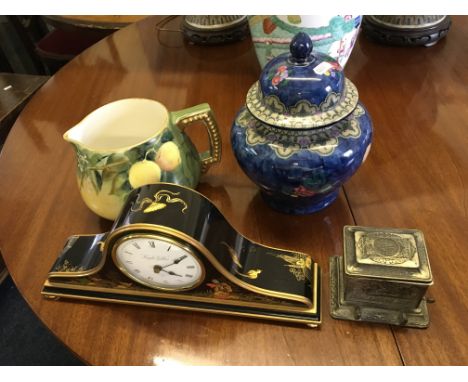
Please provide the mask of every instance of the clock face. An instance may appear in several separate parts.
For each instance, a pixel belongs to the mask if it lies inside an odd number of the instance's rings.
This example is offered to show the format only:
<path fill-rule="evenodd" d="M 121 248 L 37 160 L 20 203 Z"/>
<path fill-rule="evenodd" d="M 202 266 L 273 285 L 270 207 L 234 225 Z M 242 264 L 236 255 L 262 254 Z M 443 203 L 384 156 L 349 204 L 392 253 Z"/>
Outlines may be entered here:
<path fill-rule="evenodd" d="M 172 239 L 162 236 L 141 234 L 129 236 L 121 239 L 116 243 L 113 253 L 113 258 L 115 263 L 123 273 L 138 283 L 157 289 L 176 291 L 191 289 L 197 286 L 203 281 L 204 275 L 204 269 L 203 265 L 190 248 Z"/>

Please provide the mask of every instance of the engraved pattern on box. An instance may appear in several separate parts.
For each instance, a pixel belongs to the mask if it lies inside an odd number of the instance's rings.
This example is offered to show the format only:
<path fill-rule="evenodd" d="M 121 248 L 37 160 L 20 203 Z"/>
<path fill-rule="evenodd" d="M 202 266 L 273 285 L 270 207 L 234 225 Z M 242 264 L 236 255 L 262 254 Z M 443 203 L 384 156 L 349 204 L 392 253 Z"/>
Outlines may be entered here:
<path fill-rule="evenodd" d="M 390 266 L 410 268 L 419 268 L 419 259 L 417 253 L 416 243 L 414 237 L 408 234 L 401 234 L 382 232 L 371 232 L 355 231 L 356 261 L 361 264 L 377 264 L 386 266 Z"/>

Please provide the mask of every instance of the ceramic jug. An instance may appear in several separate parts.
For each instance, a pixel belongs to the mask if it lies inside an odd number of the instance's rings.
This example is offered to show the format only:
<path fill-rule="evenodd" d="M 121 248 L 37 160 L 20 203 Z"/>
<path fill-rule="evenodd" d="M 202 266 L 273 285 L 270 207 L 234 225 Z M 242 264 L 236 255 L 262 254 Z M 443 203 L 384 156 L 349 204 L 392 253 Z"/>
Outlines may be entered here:
<path fill-rule="evenodd" d="M 236 159 L 244 171 L 261 189 L 263 198 L 273 209 L 292 214 L 306 214 L 318 211 L 326 207 L 336 199 L 341 185 L 355 173 L 369 152 L 372 136 L 372 122 L 364 105 L 359 101 L 357 89 L 351 81 L 345 77 L 338 62 L 326 55 L 314 52 L 311 39 L 307 34 L 301 32 L 294 37 L 290 46 L 291 53 L 282 54 L 267 63 L 259 79 L 248 91 L 245 104 L 235 118 L 231 132 L 231 142 Z"/>
<path fill-rule="evenodd" d="M 154 100 L 139 98 L 130 98 L 116 101 L 105 105 L 92 112 L 79 123 L 64 134 L 64 139 L 74 146 L 77 157 L 77 176 L 80 193 L 86 205 L 96 214 L 111 221 L 117 217 L 130 191 L 143 185 L 161 182 L 175 183 L 192 188 L 197 186 L 201 173 L 207 170 L 210 165 L 220 161 L 221 153 L 221 140 L 216 121 L 208 104 L 202 104 L 175 112 L 169 112 L 164 105 Z M 210 150 L 199 154 L 184 132 L 185 127 L 197 121 L 203 122 L 207 129 L 210 142 Z"/>

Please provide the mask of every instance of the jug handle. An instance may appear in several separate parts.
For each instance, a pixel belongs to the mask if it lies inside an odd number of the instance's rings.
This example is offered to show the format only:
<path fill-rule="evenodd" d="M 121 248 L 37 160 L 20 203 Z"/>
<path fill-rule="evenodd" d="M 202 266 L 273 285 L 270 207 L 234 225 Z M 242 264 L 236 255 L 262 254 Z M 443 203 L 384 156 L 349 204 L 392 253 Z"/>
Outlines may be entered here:
<path fill-rule="evenodd" d="M 210 143 L 210 149 L 200 154 L 199 153 L 202 167 L 200 171 L 205 172 L 208 170 L 209 166 L 220 161 L 221 157 L 221 138 L 216 120 L 208 103 L 205 103 L 171 113 L 173 123 L 183 132 L 187 126 L 198 121 L 202 121 L 207 129 Z"/>

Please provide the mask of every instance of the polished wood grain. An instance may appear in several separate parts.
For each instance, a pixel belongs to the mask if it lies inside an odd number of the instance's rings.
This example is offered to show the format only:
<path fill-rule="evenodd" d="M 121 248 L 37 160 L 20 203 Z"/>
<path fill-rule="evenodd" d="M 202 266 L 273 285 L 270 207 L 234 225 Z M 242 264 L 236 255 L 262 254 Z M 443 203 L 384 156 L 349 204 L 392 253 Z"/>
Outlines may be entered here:
<path fill-rule="evenodd" d="M 468 358 L 462 346 L 467 333 L 462 326 L 467 299 L 462 274 L 467 268 L 462 256 L 468 240 L 461 235 L 467 218 L 462 215 L 463 174 L 455 175 L 467 166 L 462 153 L 455 154 L 451 149 L 464 146 L 463 119 L 455 109 L 468 99 L 460 84 L 466 75 L 460 63 L 446 75 L 454 89 L 446 87 L 443 80 L 424 75 L 424 68 L 436 67 L 433 56 L 446 54 L 453 61 L 462 54 L 449 40 L 462 32 L 464 19 L 457 19 L 447 41 L 427 50 L 397 49 L 374 45 L 361 38 L 347 66 L 347 75 L 358 85 L 361 95 L 375 122 L 375 144 L 371 155 L 334 204 L 322 212 L 308 216 L 287 216 L 274 212 L 263 203 L 255 186 L 242 172 L 236 162 L 229 143 L 230 126 L 250 86 L 258 77 L 260 70 L 250 41 L 215 47 L 202 47 L 185 44 L 180 33 L 155 30 L 156 18 L 150 18 L 119 31 L 97 44 L 69 63 L 43 86 L 24 110 L 13 128 L 0 157 L 0 178 L 3 182 L 0 197 L 0 247 L 13 279 L 32 308 L 51 331 L 87 363 L 99 365 L 205 364 L 210 365 L 319 365 L 455 363 L 466 363 Z M 52 301 L 41 298 L 40 290 L 50 268 L 69 234 L 104 232 L 112 223 L 99 218 L 87 209 L 80 197 L 75 178 L 75 160 L 73 150 L 62 139 L 62 134 L 91 111 L 108 102 L 127 97 L 145 97 L 160 100 L 172 111 L 207 101 L 212 106 L 221 130 L 223 141 L 223 160 L 204 175 L 198 189 L 212 200 L 235 227 L 249 238 L 269 245 L 307 252 L 321 265 L 323 272 L 323 323 L 320 329 L 206 314 L 66 300 Z M 386 325 L 375 325 L 333 320 L 329 315 L 328 257 L 342 254 L 342 225 L 357 224 L 406 226 L 420 228 L 426 233 L 436 285 L 430 291 L 437 301 L 430 306 L 432 325 L 428 330 L 394 330 Z M 206 133 L 195 126 L 188 132 L 200 150 L 206 145 Z M 459 131 L 454 143 L 445 138 L 446 130 Z M 416 126 L 406 129 L 410 116 Z M 453 110 L 436 111 L 450 104 Z M 451 180 L 454 187 L 445 188 Z M 421 167 L 412 166 L 413 160 Z"/>
<path fill-rule="evenodd" d="M 466 365 L 468 361 L 468 331 L 466 321 L 468 317 L 468 291 L 466 277 L 468 270 L 468 86 L 468 50 L 466 45 L 468 33 L 468 17 L 454 17 L 454 24 L 447 37 L 432 48 L 410 49 L 390 47 L 383 49 L 379 46 L 363 40 L 351 60 L 347 73 L 356 82 L 362 98 L 374 119 L 374 144 L 366 165 L 345 187 L 354 217 L 360 225 L 417 228 L 424 232 L 433 273 L 434 284 L 428 294 L 436 302 L 429 305 L 431 324 L 428 330 L 393 329 L 404 362 L 409 365 L 430 364 Z"/>
<path fill-rule="evenodd" d="M 48 16 L 42 16 L 48 23 L 61 28 L 66 27 L 92 29 L 97 29 L 118 30 L 132 23 L 139 21 L 149 16 L 137 15 L 52 15 Z"/>
<path fill-rule="evenodd" d="M 14 73 L 0 73 L 0 150 L 12 126 L 20 112 L 34 93 L 40 86 L 47 81 L 48 77 L 44 76 L 30 75 Z"/>

